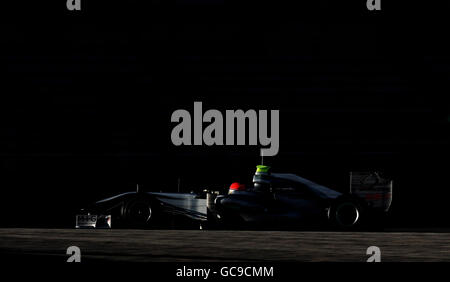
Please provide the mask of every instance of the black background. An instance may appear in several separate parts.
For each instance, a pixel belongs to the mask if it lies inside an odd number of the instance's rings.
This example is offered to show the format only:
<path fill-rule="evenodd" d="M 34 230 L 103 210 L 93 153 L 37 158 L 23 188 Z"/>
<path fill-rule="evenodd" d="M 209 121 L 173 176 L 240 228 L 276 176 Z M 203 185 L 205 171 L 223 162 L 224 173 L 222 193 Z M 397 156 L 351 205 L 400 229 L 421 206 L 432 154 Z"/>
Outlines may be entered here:
<path fill-rule="evenodd" d="M 234 181 L 250 182 L 256 164 L 260 163 L 259 148 L 244 146 L 204 147 L 174 147 L 170 140 L 170 116 L 174 110 L 183 108 L 193 112 L 193 101 L 203 101 L 203 109 L 278 109 L 280 113 L 280 153 L 275 157 L 264 159 L 276 171 L 296 173 L 324 185 L 343 191 L 348 190 L 348 172 L 359 169 L 380 169 L 394 179 L 394 197 L 389 225 L 395 227 L 448 227 L 449 153 L 449 56 L 447 7 L 401 0 L 395 8 L 392 3 L 382 3 L 383 12 L 367 12 L 364 1 L 318 1 L 296 5 L 279 2 L 186 1 L 151 1 L 144 6 L 138 1 L 83 1 L 82 12 L 66 12 L 65 3 L 12 3 L 4 6 L 1 26 L 0 167 L 0 226 L 24 226 L 73 227 L 73 210 L 90 202 L 119 192 L 133 190 L 138 182 L 147 191 L 176 191 L 179 178 L 182 191 L 225 186 Z"/>

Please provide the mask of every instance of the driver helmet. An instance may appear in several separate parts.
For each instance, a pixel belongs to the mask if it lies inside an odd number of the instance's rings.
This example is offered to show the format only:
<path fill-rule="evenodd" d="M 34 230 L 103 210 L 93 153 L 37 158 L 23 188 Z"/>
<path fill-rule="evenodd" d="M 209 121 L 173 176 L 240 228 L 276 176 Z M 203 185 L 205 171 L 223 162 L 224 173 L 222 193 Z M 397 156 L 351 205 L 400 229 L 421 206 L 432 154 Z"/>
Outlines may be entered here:
<path fill-rule="evenodd" d="M 254 190 L 258 192 L 269 192 L 270 190 L 270 180 L 269 182 L 270 175 L 270 171 L 269 173 L 270 166 L 260 165 L 258 165 L 255 174 L 253 178 Z"/>
<path fill-rule="evenodd" d="M 236 191 L 242 191 L 246 190 L 246 189 L 245 185 L 238 182 L 235 182 L 231 184 L 229 188 L 229 194 L 230 194 Z"/>

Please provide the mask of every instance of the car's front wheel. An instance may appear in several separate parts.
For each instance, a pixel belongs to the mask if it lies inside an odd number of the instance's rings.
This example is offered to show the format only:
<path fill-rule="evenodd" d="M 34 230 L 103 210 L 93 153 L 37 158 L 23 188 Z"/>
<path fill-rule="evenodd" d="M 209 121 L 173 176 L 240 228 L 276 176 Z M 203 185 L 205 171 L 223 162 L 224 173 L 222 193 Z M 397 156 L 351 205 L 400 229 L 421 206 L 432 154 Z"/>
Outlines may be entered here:
<path fill-rule="evenodd" d="M 154 215 L 154 211 L 151 204 L 149 200 L 145 199 L 136 199 L 128 202 L 124 204 L 122 211 L 122 215 L 126 224 L 131 227 L 137 227 L 141 228 L 149 226 L 153 219 Z"/>

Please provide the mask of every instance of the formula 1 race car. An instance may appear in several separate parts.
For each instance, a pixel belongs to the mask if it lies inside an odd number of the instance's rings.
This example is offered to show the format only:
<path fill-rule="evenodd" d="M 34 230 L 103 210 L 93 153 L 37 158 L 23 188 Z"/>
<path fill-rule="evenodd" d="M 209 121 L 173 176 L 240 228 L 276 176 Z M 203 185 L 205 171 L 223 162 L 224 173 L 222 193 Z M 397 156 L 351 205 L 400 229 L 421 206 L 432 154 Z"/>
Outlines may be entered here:
<path fill-rule="evenodd" d="M 269 166 L 258 166 L 253 178 L 253 186 L 248 188 L 238 183 L 233 183 L 227 193 L 221 193 L 217 191 L 203 191 L 203 193 L 187 193 L 129 192 L 99 201 L 87 209 L 83 209 L 81 214 L 76 216 L 76 228 L 112 228 L 112 221 L 116 227 L 156 227 L 166 225 L 176 227 L 179 222 L 189 222 L 198 227 L 219 228 L 249 227 L 266 228 L 296 226 L 304 227 L 329 226 L 340 229 L 353 229 L 382 215 L 389 210 L 392 200 L 392 181 L 382 178 L 379 173 L 367 172 L 351 172 L 350 193 L 342 193 L 318 184 L 294 174 L 276 173 L 269 173 Z"/>

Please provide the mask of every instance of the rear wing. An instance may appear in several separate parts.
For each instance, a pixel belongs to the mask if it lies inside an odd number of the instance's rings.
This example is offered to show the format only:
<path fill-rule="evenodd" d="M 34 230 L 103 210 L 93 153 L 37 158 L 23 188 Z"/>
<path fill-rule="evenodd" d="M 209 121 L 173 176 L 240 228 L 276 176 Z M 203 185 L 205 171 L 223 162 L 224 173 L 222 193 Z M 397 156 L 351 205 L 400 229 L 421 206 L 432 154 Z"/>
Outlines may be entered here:
<path fill-rule="evenodd" d="M 375 172 L 366 172 L 358 171 L 356 172 L 350 172 L 350 193 L 366 201 L 369 207 L 372 208 L 380 209 L 384 211 L 388 211 L 391 205 L 392 201 L 392 193 L 393 181 L 381 177 L 379 173 Z"/>

